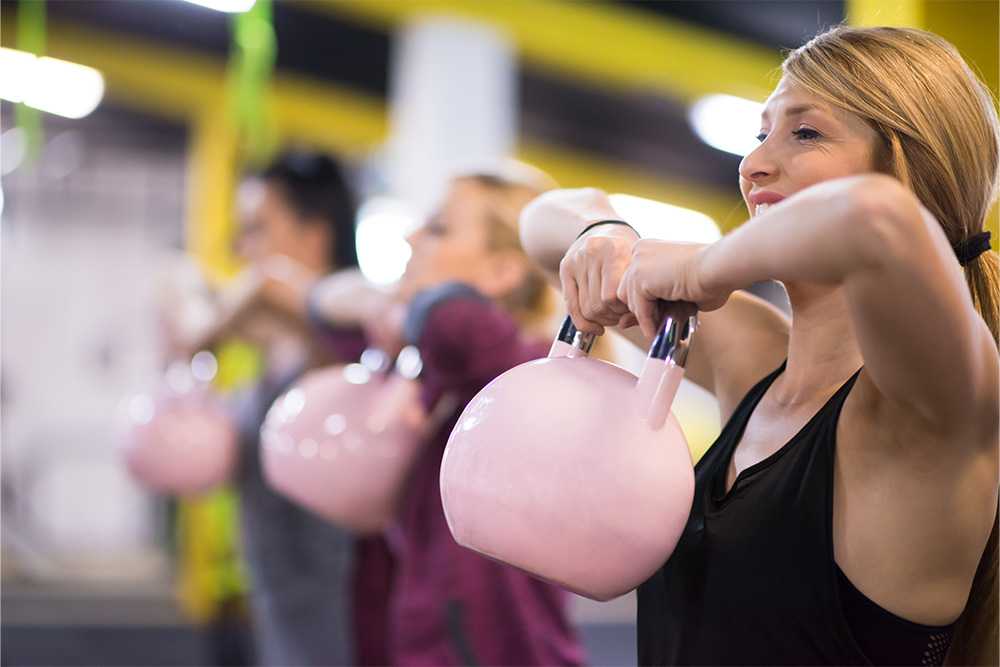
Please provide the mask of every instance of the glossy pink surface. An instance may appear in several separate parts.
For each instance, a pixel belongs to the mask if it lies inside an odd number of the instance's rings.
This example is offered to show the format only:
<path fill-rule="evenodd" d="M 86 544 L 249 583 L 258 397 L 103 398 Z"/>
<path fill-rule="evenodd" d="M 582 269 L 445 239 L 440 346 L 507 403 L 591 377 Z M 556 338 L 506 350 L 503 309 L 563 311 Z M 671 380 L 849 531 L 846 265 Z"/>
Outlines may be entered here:
<path fill-rule="evenodd" d="M 376 533 L 394 518 L 402 489 L 421 441 L 423 413 L 418 402 L 419 384 L 395 374 L 387 376 L 373 373 L 359 363 L 325 368 L 308 373 L 273 404 L 261 430 L 261 460 L 265 478 L 274 489 L 310 510 L 359 534 Z"/>
<path fill-rule="evenodd" d="M 464 546 L 595 600 L 608 600 L 632 590 L 653 574 L 672 553 L 689 515 L 694 491 L 693 465 L 686 440 L 669 407 L 684 369 L 657 359 L 648 359 L 640 392 L 634 375 L 611 363 L 580 356 L 530 361 L 506 372 L 484 388 L 465 408 L 447 444 L 441 471 L 441 491 L 445 513 L 455 539 Z M 556 344 L 553 354 L 565 354 L 566 344 Z"/>
<path fill-rule="evenodd" d="M 128 400 L 124 407 L 122 418 L 122 453 L 128 467 L 136 479 L 149 488 L 162 493 L 187 495 L 204 493 L 228 480 L 234 468 L 238 449 L 238 431 L 222 404 L 204 385 L 194 384 L 184 391 L 173 391 L 163 388 L 154 392 L 140 393 Z"/>

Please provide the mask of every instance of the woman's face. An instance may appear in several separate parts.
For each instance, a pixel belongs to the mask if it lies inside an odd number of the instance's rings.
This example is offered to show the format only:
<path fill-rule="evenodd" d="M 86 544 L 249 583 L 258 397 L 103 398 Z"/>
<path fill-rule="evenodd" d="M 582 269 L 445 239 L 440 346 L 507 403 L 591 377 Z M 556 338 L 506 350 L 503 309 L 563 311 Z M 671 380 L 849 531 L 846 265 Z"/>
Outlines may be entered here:
<path fill-rule="evenodd" d="M 257 263 L 274 254 L 285 255 L 305 264 L 311 264 L 316 254 L 316 244 L 326 242 L 316 238 L 321 226 L 306 224 L 289 204 L 281 189 L 263 181 L 250 181 L 241 188 L 239 193 L 240 225 L 235 244 L 236 253 L 244 262 Z"/>
<path fill-rule="evenodd" d="M 761 122 L 761 145 L 744 157 L 739 168 L 741 189 L 751 217 L 757 215 L 769 206 L 809 186 L 828 180 L 873 171 L 877 136 L 874 130 L 857 116 L 807 93 L 783 78 L 766 103 Z"/>
<path fill-rule="evenodd" d="M 400 282 L 400 294 L 406 299 L 422 289 L 448 282 L 459 282 L 473 287 L 488 296 L 499 296 L 494 280 L 500 253 L 488 250 L 489 195 L 483 186 L 470 179 L 458 179 L 453 182 L 440 209 L 407 238 L 412 253 Z"/>

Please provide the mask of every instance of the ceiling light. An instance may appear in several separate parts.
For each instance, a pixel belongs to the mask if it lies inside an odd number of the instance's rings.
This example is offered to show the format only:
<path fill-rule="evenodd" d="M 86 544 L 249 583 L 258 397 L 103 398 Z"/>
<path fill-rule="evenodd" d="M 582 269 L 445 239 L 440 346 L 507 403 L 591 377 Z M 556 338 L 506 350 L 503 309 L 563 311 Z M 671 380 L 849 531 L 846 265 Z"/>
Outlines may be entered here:
<path fill-rule="evenodd" d="M 0 68 L 5 74 L 0 80 L 0 98 L 19 103 L 47 112 L 71 118 L 81 118 L 91 113 L 99 104 L 104 94 L 104 79 L 96 69 L 65 61 L 47 57 L 37 57 L 33 54 L 6 48 L 0 48 Z"/>
<path fill-rule="evenodd" d="M 411 254 L 410 247 L 405 238 L 414 228 L 417 218 L 410 207 L 400 200 L 384 197 L 368 199 L 359 209 L 356 236 L 356 244 L 359 266 L 363 274 L 373 283 L 386 285 L 397 281 L 402 275 Z"/>
<path fill-rule="evenodd" d="M 711 243 L 722 237 L 717 225 L 710 217 L 699 212 L 651 200 L 624 194 L 612 194 L 610 198 L 615 210 L 643 237 L 683 243 Z"/>
<path fill-rule="evenodd" d="M 739 155 L 746 155 L 760 143 L 756 138 L 760 131 L 761 115 L 764 105 L 760 103 L 728 95 L 717 94 L 703 97 L 693 103 L 688 112 L 689 124 L 700 139 L 714 148 Z"/>
<path fill-rule="evenodd" d="M 256 0 L 185 0 L 188 2 L 218 11 L 230 13 L 243 13 L 249 11 L 254 5 Z"/>

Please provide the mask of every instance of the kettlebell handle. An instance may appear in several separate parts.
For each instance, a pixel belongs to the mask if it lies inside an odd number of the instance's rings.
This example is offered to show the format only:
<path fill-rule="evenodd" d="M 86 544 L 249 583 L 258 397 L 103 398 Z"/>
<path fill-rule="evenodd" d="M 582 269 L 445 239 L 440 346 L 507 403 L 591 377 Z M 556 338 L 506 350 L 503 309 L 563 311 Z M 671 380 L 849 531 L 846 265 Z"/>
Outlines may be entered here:
<path fill-rule="evenodd" d="M 665 424 L 682 378 L 693 334 L 697 326 L 697 314 L 689 317 L 678 318 L 667 316 L 658 334 L 654 339 L 636 385 L 636 404 L 640 415 L 648 428 L 656 431 Z M 549 354 L 550 357 L 587 357 L 597 335 L 578 331 L 568 315 L 560 328 Z"/>
<path fill-rule="evenodd" d="M 668 361 L 680 367 L 685 365 L 690 346 L 692 335 L 697 326 L 697 315 L 679 319 L 668 316 L 649 349 L 648 357 Z M 595 333 L 579 332 L 568 314 L 560 327 L 549 356 L 585 356 L 589 353 L 597 337 Z"/>

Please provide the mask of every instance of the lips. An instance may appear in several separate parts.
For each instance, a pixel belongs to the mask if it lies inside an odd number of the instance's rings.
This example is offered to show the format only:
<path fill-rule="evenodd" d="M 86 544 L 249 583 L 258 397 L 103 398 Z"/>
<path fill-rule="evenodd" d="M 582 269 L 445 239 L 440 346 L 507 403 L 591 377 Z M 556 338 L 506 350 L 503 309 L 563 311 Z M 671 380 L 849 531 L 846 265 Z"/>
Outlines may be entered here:
<path fill-rule="evenodd" d="M 769 191 L 760 191 L 749 194 L 748 199 L 749 203 L 755 207 L 754 216 L 760 215 L 773 205 L 783 200 L 785 196 Z"/>
<path fill-rule="evenodd" d="M 761 205 L 769 205 L 777 203 L 785 199 L 785 196 L 769 191 L 760 191 L 749 194 L 748 200 L 751 204 L 756 206 Z"/>

